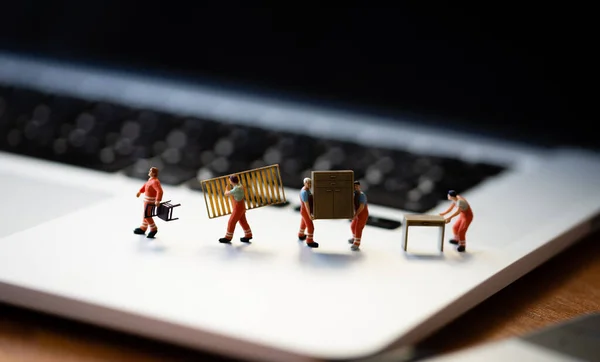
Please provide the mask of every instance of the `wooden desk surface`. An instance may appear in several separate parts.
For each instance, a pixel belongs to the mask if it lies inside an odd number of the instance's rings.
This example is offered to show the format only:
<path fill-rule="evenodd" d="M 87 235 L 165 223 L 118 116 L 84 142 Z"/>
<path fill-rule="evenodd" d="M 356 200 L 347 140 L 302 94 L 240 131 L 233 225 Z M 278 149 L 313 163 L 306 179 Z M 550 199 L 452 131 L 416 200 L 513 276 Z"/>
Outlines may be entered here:
<path fill-rule="evenodd" d="M 545 326 L 586 313 L 600 310 L 600 232 L 596 232 L 482 303 L 421 343 L 419 347 L 438 353 L 445 353 L 487 342 L 524 334 Z M 178 360 L 231 361 L 221 358 L 90 326 L 0 304 L 0 361 L 7 361 L 79 362 L 90 361 L 151 361 Z"/>

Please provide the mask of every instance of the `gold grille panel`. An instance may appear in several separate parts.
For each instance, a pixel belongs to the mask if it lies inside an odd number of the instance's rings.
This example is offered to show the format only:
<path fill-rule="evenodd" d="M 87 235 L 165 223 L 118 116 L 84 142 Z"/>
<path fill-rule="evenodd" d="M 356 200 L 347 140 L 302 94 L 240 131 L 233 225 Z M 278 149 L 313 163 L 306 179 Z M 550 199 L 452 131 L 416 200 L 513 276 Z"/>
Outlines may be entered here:
<path fill-rule="evenodd" d="M 204 195 L 208 215 L 210 219 L 231 214 L 232 210 L 229 197 L 226 197 L 222 194 L 227 190 L 228 178 L 232 175 L 238 176 L 240 183 L 244 186 L 246 207 L 247 210 L 286 202 L 285 195 L 278 164 L 268 166 L 249 170 L 238 173 L 230 174 L 214 178 L 200 181 Z"/>

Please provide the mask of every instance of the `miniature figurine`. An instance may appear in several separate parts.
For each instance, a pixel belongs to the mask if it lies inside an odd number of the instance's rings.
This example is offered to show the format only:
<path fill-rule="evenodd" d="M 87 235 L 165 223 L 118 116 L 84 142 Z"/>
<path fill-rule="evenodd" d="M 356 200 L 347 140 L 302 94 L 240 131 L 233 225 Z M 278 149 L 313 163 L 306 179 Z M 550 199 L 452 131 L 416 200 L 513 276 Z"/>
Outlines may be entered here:
<path fill-rule="evenodd" d="M 133 233 L 143 235 L 149 226 L 150 232 L 148 233 L 147 238 L 154 238 L 158 231 L 157 227 L 152 217 L 146 217 L 146 211 L 149 206 L 159 206 L 161 202 L 163 194 L 163 190 L 160 182 L 158 178 L 159 170 L 155 167 L 151 167 L 148 174 L 149 178 L 147 182 L 143 185 L 136 195 L 139 199 L 141 193 L 145 193 L 143 219 L 141 226 L 135 229 Z"/>
<path fill-rule="evenodd" d="M 278 164 L 273 164 L 268 166 L 257 168 L 236 173 L 240 183 L 247 192 L 245 192 L 246 208 L 247 211 L 262 207 L 273 205 L 286 205 L 287 203 L 284 189 L 281 178 Z M 229 207 L 224 207 L 223 203 L 229 203 L 228 197 L 223 195 L 221 190 L 223 183 L 229 184 L 229 174 L 201 181 L 201 185 L 204 196 L 208 218 L 211 219 L 228 215 L 232 212 Z"/>
<path fill-rule="evenodd" d="M 458 221 L 453 225 L 453 231 L 454 237 L 448 241 L 452 244 L 458 245 L 457 251 L 462 252 L 466 251 L 466 233 L 473 219 L 473 212 L 467 200 L 457 194 L 455 190 L 450 190 L 447 195 L 448 200 L 452 201 L 452 205 L 445 211 L 439 214 L 441 216 L 448 214 L 456 206 L 457 210 L 451 215 L 444 220 L 448 223 L 456 216 L 460 214 Z"/>
<path fill-rule="evenodd" d="M 218 242 L 225 243 L 230 243 L 233 237 L 234 231 L 238 222 L 238 220 L 243 229 L 244 237 L 239 238 L 241 242 L 248 243 L 253 238 L 251 230 L 246 218 L 246 211 L 244 187 L 239 181 L 238 176 L 232 174 L 229 178 L 229 190 L 224 193 L 224 196 L 229 196 L 230 197 L 233 210 L 231 214 L 228 222 L 226 234 L 224 238 L 220 238 Z"/>
<path fill-rule="evenodd" d="M 311 190 L 312 180 L 309 178 L 304 178 L 303 183 L 305 184 L 301 190 L 300 195 L 301 207 L 300 211 L 301 217 L 301 221 L 300 228 L 298 234 L 298 238 L 301 240 L 306 240 L 307 246 L 314 248 L 318 248 L 319 244 L 313 240 L 314 226 L 313 222 L 314 218 L 312 207 L 312 195 Z M 305 229 L 307 232 L 305 235 Z"/>
<path fill-rule="evenodd" d="M 361 241 L 362 232 L 367 222 L 369 215 L 367 200 L 366 194 L 361 190 L 360 181 L 354 181 L 354 215 L 351 224 L 351 228 L 353 237 L 347 241 L 352 244 L 351 250 L 355 251 L 359 250 L 360 245 Z"/>

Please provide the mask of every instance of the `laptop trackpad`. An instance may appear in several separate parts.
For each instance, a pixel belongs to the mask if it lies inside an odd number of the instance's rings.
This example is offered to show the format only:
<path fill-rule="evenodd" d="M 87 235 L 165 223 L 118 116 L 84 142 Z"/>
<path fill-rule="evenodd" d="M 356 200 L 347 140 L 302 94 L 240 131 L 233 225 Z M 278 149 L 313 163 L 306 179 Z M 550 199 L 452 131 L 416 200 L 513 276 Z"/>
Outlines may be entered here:
<path fill-rule="evenodd" d="M 2 223 L 0 230 L 0 238 L 22 231 L 42 223 L 68 214 L 106 199 L 111 195 L 85 188 L 78 188 L 71 185 L 63 185 L 43 179 L 43 175 L 38 179 L 12 174 L 8 174 L 0 171 L 0 190 L 3 190 L 3 201 L 0 210 L 0 219 Z"/>

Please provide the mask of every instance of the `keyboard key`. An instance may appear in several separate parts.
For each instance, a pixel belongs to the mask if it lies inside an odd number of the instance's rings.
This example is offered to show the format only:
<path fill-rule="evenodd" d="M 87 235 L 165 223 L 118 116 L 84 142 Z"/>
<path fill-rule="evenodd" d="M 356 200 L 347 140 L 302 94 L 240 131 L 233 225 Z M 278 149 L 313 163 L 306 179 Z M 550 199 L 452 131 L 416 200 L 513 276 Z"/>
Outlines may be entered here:
<path fill-rule="evenodd" d="M 368 219 L 367 220 L 367 225 L 378 227 L 390 230 L 396 229 L 400 227 L 401 226 L 401 222 L 380 217 L 377 217 L 369 215 Z"/>
<path fill-rule="evenodd" d="M 279 161 L 282 181 L 286 186 L 294 188 L 302 188 L 304 177 L 310 177 L 315 163 L 320 155 L 324 154 L 327 148 L 326 143 L 305 135 L 283 134 L 277 144 L 273 145 L 268 151 L 270 155 L 275 155 L 278 157 L 271 157 Z"/>

